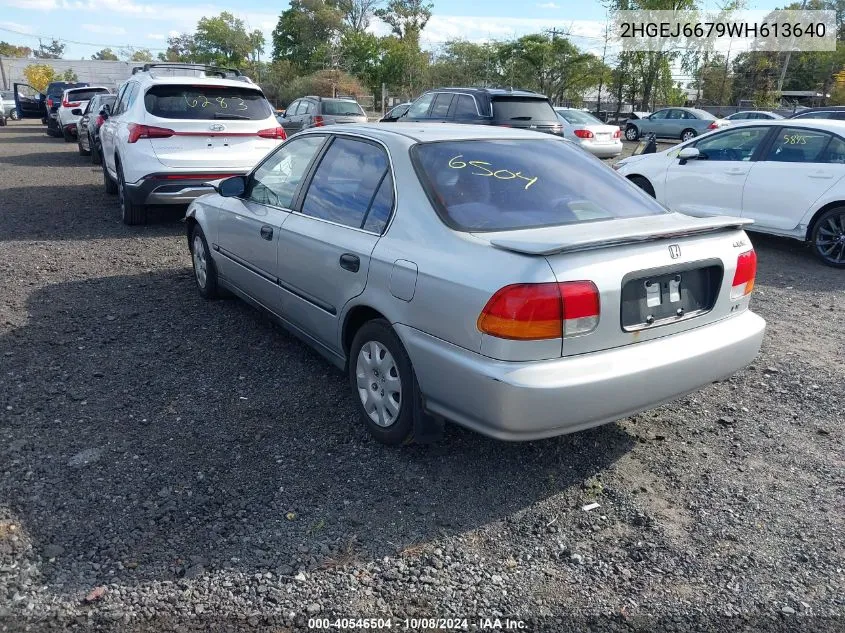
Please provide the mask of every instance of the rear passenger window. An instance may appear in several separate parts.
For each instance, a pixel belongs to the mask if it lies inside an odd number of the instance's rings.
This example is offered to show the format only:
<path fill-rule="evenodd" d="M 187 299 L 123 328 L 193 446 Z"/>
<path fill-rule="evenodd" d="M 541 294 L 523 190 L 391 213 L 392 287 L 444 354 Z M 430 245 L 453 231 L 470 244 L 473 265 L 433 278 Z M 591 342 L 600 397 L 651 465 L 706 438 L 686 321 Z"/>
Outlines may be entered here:
<path fill-rule="evenodd" d="M 449 93 L 439 93 L 436 97 L 430 114 L 431 118 L 447 118 L 448 112 L 452 101 L 453 95 Z"/>
<path fill-rule="evenodd" d="M 366 217 L 363 225 L 363 229 L 379 234 L 383 233 L 392 210 L 394 201 L 394 194 L 393 181 L 389 172 L 386 172 L 376 195 Z"/>
<path fill-rule="evenodd" d="M 829 134 L 808 129 L 786 128 L 781 128 L 766 157 L 768 161 L 807 163 L 818 162 L 824 162 L 823 153 L 831 138 Z"/>
<path fill-rule="evenodd" d="M 476 107 L 473 97 L 466 95 L 457 95 L 454 110 L 454 118 L 462 118 L 477 117 L 478 113 Z"/>
<path fill-rule="evenodd" d="M 388 171 L 388 160 L 384 150 L 372 143 L 346 138 L 336 138 L 318 166 L 308 190 L 302 208 L 302 214 L 355 228 L 363 228 L 369 211 L 375 200 L 378 189 Z M 372 222 L 377 223 L 379 219 L 375 215 Z"/>

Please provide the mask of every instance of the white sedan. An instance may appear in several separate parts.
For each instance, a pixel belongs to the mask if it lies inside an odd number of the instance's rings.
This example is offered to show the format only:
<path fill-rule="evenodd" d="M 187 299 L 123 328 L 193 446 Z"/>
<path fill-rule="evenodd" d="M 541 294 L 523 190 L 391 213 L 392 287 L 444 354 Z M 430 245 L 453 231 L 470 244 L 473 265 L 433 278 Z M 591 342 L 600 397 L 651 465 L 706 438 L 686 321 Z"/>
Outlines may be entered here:
<path fill-rule="evenodd" d="M 808 241 L 825 264 L 845 269 L 845 121 L 827 120 L 784 120 L 750 121 L 721 129 L 658 153 L 627 157 L 617 162 L 613 168 L 673 210 L 695 216 L 738 216 L 755 220 L 750 230 Z"/>
<path fill-rule="evenodd" d="M 587 112 L 578 109 L 557 107 L 555 111 L 561 123 L 564 137 L 574 142 L 587 151 L 600 158 L 614 158 L 622 152 L 623 147 L 620 128 L 615 125 L 608 125 Z"/>

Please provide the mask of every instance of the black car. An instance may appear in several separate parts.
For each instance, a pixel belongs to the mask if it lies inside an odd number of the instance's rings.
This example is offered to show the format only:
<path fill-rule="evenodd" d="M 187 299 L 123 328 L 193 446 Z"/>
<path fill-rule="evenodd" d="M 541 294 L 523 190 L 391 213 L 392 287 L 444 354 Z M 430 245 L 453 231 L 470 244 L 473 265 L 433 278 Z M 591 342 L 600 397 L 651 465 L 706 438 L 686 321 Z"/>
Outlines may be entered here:
<path fill-rule="evenodd" d="M 544 95 L 530 91 L 495 88 L 460 88 L 450 87 L 431 90 L 423 94 L 412 103 L 407 113 L 398 120 L 402 122 L 444 122 L 493 125 L 535 130 L 548 133 L 562 135 L 562 127 L 549 99 Z"/>
<path fill-rule="evenodd" d="M 92 96 L 88 102 L 80 120 L 77 124 L 77 138 L 80 155 L 85 156 L 90 155 L 92 163 L 101 164 L 101 157 L 102 147 L 100 139 L 100 129 L 105 119 L 102 114 L 104 110 L 108 112 L 114 105 L 117 95 L 106 93 L 99 93 Z"/>
<path fill-rule="evenodd" d="M 408 110 L 411 105 L 411 102 L 406 102 L 397 105 L 390 109 L 378 122 L 395 122 L 407 113 Z"/>
<path fill-rule="evenodd" d="M 807 108 L 793 114 L 786 118 L 793 119 L 822 119 L 845 120 L 845 106 L 827 106 L 823 107 Z"/>
<path fill-rule="evenodd" d="M 47 87 L 45 92 L 46 96 L 46 119 L 41 121 L 47 124 L 47 135 L 62 137 L 63 135 L 57 120 L 57 112 L 61 104 L 64 91 L 73 88 L 89 87 L 90 83 L 75 83 L 63 82 L 51 82 Z"/>

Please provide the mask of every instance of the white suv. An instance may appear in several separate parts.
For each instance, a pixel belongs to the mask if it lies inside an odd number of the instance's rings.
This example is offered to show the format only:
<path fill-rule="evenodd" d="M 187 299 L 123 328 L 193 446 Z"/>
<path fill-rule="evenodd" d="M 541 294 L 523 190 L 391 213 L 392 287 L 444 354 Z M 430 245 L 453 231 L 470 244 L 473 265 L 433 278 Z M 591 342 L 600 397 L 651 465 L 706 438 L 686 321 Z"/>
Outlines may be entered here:
<path fill-rule="evenodd" d="M 111 92 L 108 88 L 100 86 L 88 86 L 86 87 L 68 89 L 63 92 L 61 104 L 57 111 L 57 122 L 65 141 L 70 142 L 76 139 L 77 125 L 89 101 L 96 94 Z"/>
<path fill-rule="evenodd" d="M 256 163 L 287 137 L 274 115 L 274 111 L 258 87 L 236 71 L 201 65 L 154 63 L 134 70 L 131 78 L 120 86 L 115 104 L 100 131 L 103 156 L 102 163 L 105 189 L 109 193 L 118 193 L 123 221 L 127 224 L 143 224 L 146 220 L 146 205 L 188 204 L 195 198 L 213 191 L 210 181 L 247 173 Z"/>

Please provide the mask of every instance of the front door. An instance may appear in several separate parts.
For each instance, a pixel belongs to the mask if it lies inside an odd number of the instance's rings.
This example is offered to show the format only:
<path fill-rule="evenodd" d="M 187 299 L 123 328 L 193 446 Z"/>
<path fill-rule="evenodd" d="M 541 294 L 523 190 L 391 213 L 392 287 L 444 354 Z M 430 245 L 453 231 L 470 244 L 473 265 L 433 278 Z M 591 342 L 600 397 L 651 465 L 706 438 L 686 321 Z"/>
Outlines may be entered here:
<path fill-rule="evenodd" d="M 759 161 L 755 162 L 746 181 L 742 215 L 754 220 L 756 225 L 777 230 L 795 229 L 816 200 L 845 176 L 845 141 L 838 136 L 814 129 L 779 127 L 770 147 Z"/>
<path fill-rule="evenodd" d="M 243 198 L 227 198 L 218 213 L 216 247 L 221 256 L 221 274 L 238 288 L 271 310 L 281 313 L 281 300 L 278 281 L 277 260 L 279 239 L 282 226 L 290 215 L 290 209 L 296 193 L 312 160 L 325 141 L 325 136 L 315 135 L 290 140 L 267 158 L 250 178 Z"/>
<path fill-rule="evenodd" d="M 13 86 L 14 97 L 15 103 L 21 118 L 44 118 L 46 115 L 45 96 L 33 87 L 27 84 L 15 83 Z"/>
<path fill-rule="evenodd" d="M 338 318 L 347 302 L 365 290 L 371 254 L 385 226 L 393 204 L 393 184 L 386 152 L 378 143 L 350 137 L 336 136 L 322 158 L 303 198 L 300 212 L 292 213 L 282 228 L 279 244 L 279 278 L 285 298 L 284 314 L 313 337 L 331 349 L 341 352 Z"/>
<path fill-rule="evenodd" d="M 700 158 L 683 163 L 675 158 L 667 168 L 664 203 L 673 210 L 695 216 L 730 215 L 739 217 L 742 213 L 742 203 L 743 189 L 757 151 L 770 128 L 766 126 L 731 128 L 687 146 L 696 147 L 700 153 Z"/>

